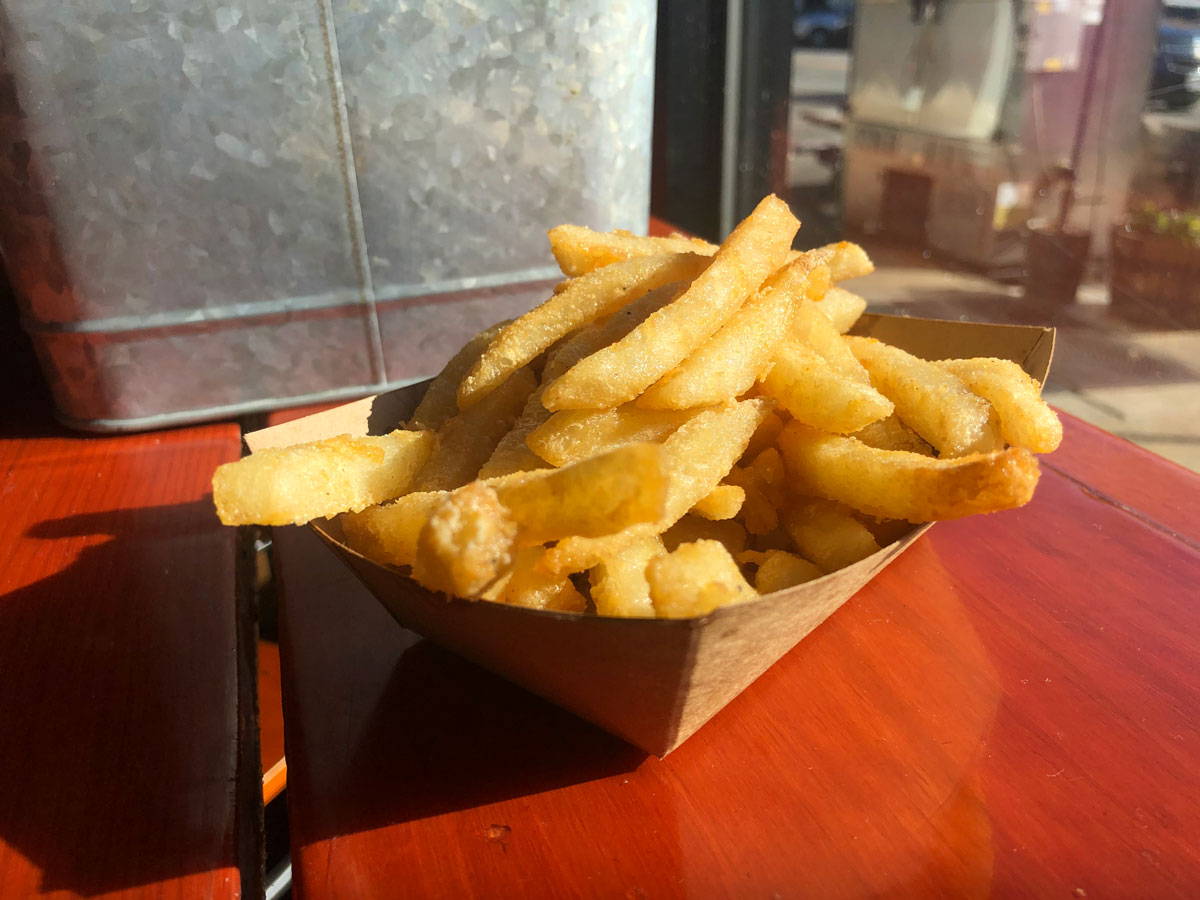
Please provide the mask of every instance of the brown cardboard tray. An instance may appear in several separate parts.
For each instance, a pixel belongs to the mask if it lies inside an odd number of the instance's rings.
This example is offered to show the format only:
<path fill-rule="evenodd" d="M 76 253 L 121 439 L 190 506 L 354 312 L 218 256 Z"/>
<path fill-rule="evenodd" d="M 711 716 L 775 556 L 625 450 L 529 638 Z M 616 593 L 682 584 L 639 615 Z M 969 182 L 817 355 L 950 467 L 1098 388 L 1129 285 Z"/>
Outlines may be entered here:
<path fill-rule="evenodd" d="M 841 606 L 931 526 L 916 526 L 903 538 L 854 565 L 809 583 L 692 619 L 666 620 L 582 616 L 446 597 L 424 589 L 400 569 L 374 563 L 345 545 L 336 519 L 311 526 L 401 624 L 660 757 L 672 751 Z M 1054 329 L 1022 326 L 991 325 L 866 314 L 852 333 L 876 337 L 927 359 L 984 356 L 1012 359 L 1044 384 L 1054 347 Z M 246 435 L 250 452 L 338 435 L 386 433 L 410 415 L 423 393 L 424 382 Z"/>

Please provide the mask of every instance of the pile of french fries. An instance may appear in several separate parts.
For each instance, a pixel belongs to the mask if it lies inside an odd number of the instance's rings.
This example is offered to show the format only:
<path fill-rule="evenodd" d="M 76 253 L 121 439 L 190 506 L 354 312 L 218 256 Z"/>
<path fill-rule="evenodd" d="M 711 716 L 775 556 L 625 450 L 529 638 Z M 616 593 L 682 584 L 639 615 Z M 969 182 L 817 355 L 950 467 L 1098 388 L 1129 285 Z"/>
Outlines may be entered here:
<path fill-rule="evenodd" d="M 782 201 L 768 196 L 720 247 L 680 236 L 651 238 L 560 225 L 548 234 L 565 279 L 547 301 L 515 320 L 498 324 L 470 341 L 431 383 L 409 422 L 387 436 L 337 438 L 253 455 L 216 471 L 213 498 L 226 524 L 285 524 L 338 515 L 349 546 L 381 564 L 402 567 L 421 585 L 450 595 L 542 609 L 625 617 L 692 617 L 808 581 L 857 562 L 921 523 L 1016 507 L 1030 501 L 1039 475 L 1034 453 L 1051 452 L 1061 440 L 1061 425 L 1040 397 L 1040 385 L 1011 361 L 992 359 L 926 361 L 873 339 L 846 335 L 867 304 L 840 284 L 874 268 L 861 248 L 845 242 L 804 252 L 790 250 L 799 225 Z"/>

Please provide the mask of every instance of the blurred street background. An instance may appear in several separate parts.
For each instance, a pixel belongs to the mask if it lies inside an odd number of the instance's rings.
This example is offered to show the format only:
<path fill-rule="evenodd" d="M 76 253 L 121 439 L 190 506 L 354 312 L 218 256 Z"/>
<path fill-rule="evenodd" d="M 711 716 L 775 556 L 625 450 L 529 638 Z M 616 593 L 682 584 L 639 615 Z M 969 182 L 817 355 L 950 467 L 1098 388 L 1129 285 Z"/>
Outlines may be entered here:
<path fill-rule="evenodd" d="M 938 73 L 913 56 L 939 53 L 938 32 L 955 25 L 936 8 L 922 24 L 887 29 L 874 4 L 867 19 L 859 3 L 857 27 L 811 36 L 804 3 L 797 4 L 787 123 L 786 192 L 803 225 L 803 244 L 816 245 L 846 236 L 864 243 L 878 266 L 876 273 L 849 286 L 869 299 L 872 311 L 977 321 L 1054 325 L 1058 330 L 1056 356 L 1044 394 L 1060 408 L 1200 472 L 1200 316 L 1149 302 L 1151 315 L 1128 316 L 1113 304 L 1114 256 L 1109 229 L 1118 227 L 1144 203 L 1196 233 L 1180 235 L 1181 244 L 1200 248 L 1200 223 L 1193 225 L 1200 149 L 1200 14 L 1188 4 L 1140 4 L 1159 24 L 1153 35 L 1138 38 L 1148 59 L 1132 69 L 1110 58 L 1130 36 L 1109 0 L 1107 36 L 1076 35 L 1074 68 L 1083 81 L 1071 104 L 1047 109 L 1069 52 L 1070 32 L 1060 21 L 1040 64 L 1029 62 L 1031 37 L 1023 41 L 1027 59 L 1017 92 L 1016 113 L 972 133 L 969 119 L 996 89 L 970 60 L 951 54 Z M 1062 186 L 1042 176 L 1049 166 L 1071 167 L 1076 185 L 1068 221 L 1092 233 L 1090 252 L 1073 292 L 1065 301 L 1026 290 L 1029 270 L 1017 248 L 1054 213 L 1051 202 Z M 928 88 L 888 92 L 879 87 L 888 65 L 860 54 L 909 41 L 913 50 L 891 69 L 943 84 L 955 77 L 974 91 L 967 114 L 931 111 Z M 962 204 L 946 198 L 969 181 L 982 183 L 993 196 L 979 201 L 978 221 L 993 213 L 969 244 L 946 235 L 948 230 L 971 231 L 971 215 L 957 221 Z M 1004 127 L 1010 142 L 1024 142 L 1025 165 L 987 156 Z M 1044 151 L 1048 118 L 1066 117 L 1076 134 L 1066 134 L 1056 156 Z M 889 228 L 889 205 L 927 218 L 920 231 Z M 1075 9 L 1095 33 L 1105 5 L 1058 4 Z M 1137 110 L 1130 129 L 1118 135 L 1113 118 L 1127 108 Z M 1191 305 L 1200 310 L 1199 288 L 1184 292 Z M 1076 107 L 1090 103 L 1090 115 L 1080 126 Z M 1013 136 L 1014 122 L 1034 132 L 1031 137 Z M 835 4 L 854 23 L 854 3 Z M 983 12 L 974 24 L 1000 21 Z M 1088 77 L 1097 82 L 1088 102 Z M 958 171 L 952 181 L 939 168 Z"/>

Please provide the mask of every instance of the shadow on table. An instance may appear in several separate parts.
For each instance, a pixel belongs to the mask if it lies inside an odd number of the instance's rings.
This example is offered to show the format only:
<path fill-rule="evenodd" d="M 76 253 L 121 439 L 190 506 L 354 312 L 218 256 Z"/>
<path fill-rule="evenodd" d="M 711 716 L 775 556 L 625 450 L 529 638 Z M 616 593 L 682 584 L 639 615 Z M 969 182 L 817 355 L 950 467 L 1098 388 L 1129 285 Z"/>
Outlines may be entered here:
<path fill-rule="evenodd" d="M 0 597 L 0 836 L 41 871 L 40 890 L 65 890 L 92 895 L 198 874 L 227 884 L 236 873 L 213 871 L 233 866 L 236 705 L 233 530 L 218 527 L 208 499 L 180 505 L 86 513 L 34 523 L 9 551 L 7 583 L 22 585 Z M 29 891 L 34 885 L 13 886 L 17 868 L 0 874 L 0 893 Z"/>
<path fill-rule="evenodd" d="M 304 842 L 360 832 L 493 804 L 634 771 L 646 757 L 646 753 L 423 639 L 404 651 L 375 706 L 362 725 L 361 738 L 341 770 L 338 783 L 316 797 L 320 834 L 302 834 Z"/>
<path fill-rule="evenodd" d="M 644 752 L 397 625 L 378 600 L 307 529 L 275 529 L 274 550 L 280 601 L 280 625 L 294 841 L 307 843 L 480 806 L 633 771 L 646 757 Z"/>

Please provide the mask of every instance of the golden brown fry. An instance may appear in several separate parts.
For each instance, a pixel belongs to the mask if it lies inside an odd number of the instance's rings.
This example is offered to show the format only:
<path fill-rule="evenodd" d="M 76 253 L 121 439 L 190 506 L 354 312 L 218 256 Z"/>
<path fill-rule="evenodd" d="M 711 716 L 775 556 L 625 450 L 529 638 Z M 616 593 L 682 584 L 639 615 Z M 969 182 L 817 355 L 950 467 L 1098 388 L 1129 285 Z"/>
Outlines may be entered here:
<path fill-rule="evenodd" d="M 605 233 L 574 225 L 559 225 L 548 232 L 552 252 L 563 273 L 569 277 L 581 276 L 598 268 L 629 259 L 667 254 L 692 253 L 711 256 L 716 248 L 702 240 L 677 235 L 669 237 L 641 237 L 622 230 Z"/>
<path fill-rule="evenodd" d="M 558 340 L 584 325 L 611 314 L 653 290 L 671 283 L 690 280 L 711 263 L 707 258 L 693 255 L 678 254 L 634 259 L 614 264 L 576 279 L 563 290 L 506 326 L 483 352 L 462 381 L 457 393 L 458 408 L 466 410 L 482 400 L 516 370 L 529 363 Z"/>
<path fill-rule="evenodd" d="M 699 239 L 676 234 L 666 238 L 636 236 L 621 230 L 607 233 L 597 232 L 578 226 L 564 225 L 549 231 L 552 250 L 563 272 L 569 276 L 580 275 L 616 261 L 673 252 L 687 252 L 710 256 L 717 252 L 718 246 Z M 874 271 L 874 266 L 863 248 L 851 242 L 841 241 L 808 252 L 820 252 L 830 268 L 833 279 L 839 281 L 862 276 Z M 792 251 L 787 258 L 788 263 L 799 256 L 801 251 Z"/>
<path fill-rule="evenodd" d="M 547 385 L 567 371 L 578 362 L 600 349 L 621 339 L 655 312 L 670 303 L 684 288 L 676 282 L 656 289 L 612 314 L 606 319 L 592 323 L 563 339 L 548 360 L 542 375 L 542 384 Z"/>
<path fill-rule="evenodd" d="M 660 536 L 666 549 L 672 551 L 682 544 L 689 543 L 700 540 L 712 540 L 720 542 L 731 554 L 735 556 L 745 551 L 748 539 L 747 531 L 739 522 L 732 520 L 713 521 L 690 515 L 685 515 Z"/>
<path fill-rule="evenodd" d="M 813 499 L 799 502 L 786 510 L 783 517 L 784 525 L 800 553 L 826 572 L 833 572 L 869 556 L 881 549 L 870 531 L 841 505 L 827 500 Z"/>
<path fill-rule="evenodd" d="M 874 339 L 850 336 L 845 338 L 853 353 L 870 373 L 872 385 L 893 403 L 897 415 L 946 458 L 995 449 L 1000 441 L 991 420 L 992 408 L 987 401 L 969 391 L 960 380 L 935 364 Z"/>
<path fill-rule="evenodd" d="M 855 357 L 837 329 L 816 303 L 801 303 L 795 312 L 790 333 L 794 338 L 814 351 L 825 360 L 834 371 L 843 376 L 870 386 L 870 377 L 867 371 Z"/>
<path fill-rule="evenodd" d="M 651 561 L 646 569 L 654 609 L 661 618 L 687 618 L 705 615 L 720 607 L 752 599 L 758 595 L 745 580 L 733 558 L 719 541 L 703 540 L 680 545 L 675 551 Z"/>
<path fill-rule="evenodd" d="M 779 526 L 778 511 L 785 502 L 786 473 L 780 455 L 773 446 L 761 451 L 747 466 L 735 466 L 727 477 L 728 482 L 741 486 L 747 495 L 739 515 L 747 530 L 753 535 L 765 535 L 775 530 Z"/>
<path fill-rule="evenodd" d="M 500 441 L 477 475 L 481 479 L 489 479 L 523 471 L 530 471 L 547 467 L 547 463 L 533 452 L 526 444 L 527 437 L 550 417 L 551 413 L 542 405 L 541 398 L 543 388 L 539 387 L 527 399 L 523 410 L 511 429 Z"/>
<path fill-rule="evenodd" d="M 891 413 L 893 408 L 891 401 L 870 385 L 845 376 L 834 370 L 826 360 L 809 347 L 789 338 L 776 352 L 774 366 L 759 383 L 764 394 L 775 399 L 795 419 L 823 430 L 842 433 L 851 433 Z"/>
<path fill-rule="evenodd" d="M 711 337 L 782 262 L 799 225 L 783 202 L 772 196 L 764 200 L 749 217 L 737 226 L 707 267 L 676 300 L 653 315 L 618 342 L 587 357 L 549 385 L 543 399 L 548 409 L 590 409 L 612 407 L 634 399 Z"/>
<path fill-rule="evenodd" d="M 699 412 L 667 439 L 662 446 L 667 467 L 671 474 L 665 513 L 657 522 L 632 527 L 623 532 L 599 538 L 570 538 L 560 541 L 547 555 L 547 566 L 562 575 L 591 568 L 623 547 L 632 539 L 665 531 L 717 485 L 744 451 L 750 437 L 770 406 L 763 400 L 749 400 L 725 404 L 716 408 Z"/>
<path fill-rule="evenodd" d="M 412 490 L 417 491 L 452 490 L 474 479 L 506 433 L 510 430 L 537 384 L 533 374 L 527 367 L 515 372 L 496 390 L 475 406 L 458 414 L 446 422 L 438 432 L 439 452 L 433 455 L 413 480 Z"/>
<path fill-rule="evenodd" d="M 546 550 L 541 547 L 532 547 L 517 551 L 512 568 L 494 596 L 485 598 L 533 609 L 579 613 L 587 612 L 587 602 L 568 578 L 551 576 L 539 563 Z"/>
<path fill-rule="evenodd" d="M 1016 448 L 956 458 L 933 459 L 912 453 L 874 449 L 850 437 L 824 434 L 794 422 L 786 426 L 780 437 L 780 448 L 796 490 L 838 501 L 873 516 L 917 523 L 1019 507 L 1031 500 L 1038 478 L 1037 460 L 1025 449 Z"/>
<path fill-rule="evenodd" d="M 755 589 L 762 595 L 781 590 L 819 578 L 825 573 L 811 562 L 790 552 L 779 550 L 768 550 L 762 554 L 755 577 Z"/>
<path fill-rule="evenodd" d="M 886 450 L 900 450 L 932 457 L 934 453 L 932 446 L 904 423 L 897 414 L 893 414 L 870 424 L 851 435 L 871 447 Z"/>
<path fill-rule="evenodd" d="M 1041 385 L 1013 361 L 991 358 L 943 360 L 937 365 L 959 378 L 969 390 L 990 402 L 998 414 L 1001 433 L 1006 443 L 1028 449 L 1036 453 L 1048 453 L 1056 449 L 1062 440 L 1062 426 L 1056 414 L 1040 397 Z"/>
<path fill-rule="evenodd" d="M 436 507 L 449 496 L 447 492 L 437 491 L 405 494 L 393 502 L 342 515 L 340 520 L 349 545 L 364 556 L 381 563 L 399 566 L 409 566 L 413 564 L 421 531 Z"/>
<path fill-rule="evenodd" d="M 625 617 L 653 617 L 655 613 L 650 598 L 646 569 L 650 561 L 666 552 L 661 537 L 652 534 L 632 541 L 596 566 L 590 572 L 591 595 L 598 615 Z"/>
<path fill-rule="evenodd" d="M 817 308 L 829 318 L 838 332 L 844 334 L 853 327 L 867 307 L 867 300 L 839 286 L 834 285 L 827 290 L 817 302 Z"/>
<path fill-rule="evenodd" d="M 455 491 L 438 503 L 420 534 L 412 572 L 413 578 L 429 589 L 468 598 L 476 598 L 511 565 L 517 525 L 500 501 L 494 489 L 479 482 L 474 482 Z"/>
<path fill-rule="evenodd" d="M 767 367 L 774 353 L 787 334 L 798 305 L 804 303 L 804 290 L 814 263 L 811 254 L 805 254 L 773 274 L 756 294 L 744 303 L 718 331 L 677 367 L 647 389 L 636 401 L 639 406 L 651 409 L 684 409 L 712 404 L 737 397 L 750 388 Z"/>
<path fill-rule="evenodd" d="M 821 248 L 832 251 L 828 266 L 834 281 L 839 282 L 869 274 L 874 271 L 874 266 L 863 248 L 851 242 L 843 241 Z"/>
<path fill-rule="evenodd" d="M 437 442 L 433 433 L 426 431 L 395 431 L 388 435 L 354 437 L 347 435 L 287 447 L 267 449 L 217 468 L 212 479 L 213 497 L 219 518 L 226 525 L 258 524 L 265 525 L 299 524 L 351 510 L 356 511 L 391 499 L 407 491 L 416 473 L 426 462 Z"/>
<path fill-rule="evenodd" d="M 732 484 L 721 484 L 716 487 L 692 507 L 691 513 L 700 517 L 715 521 L 730 519 L 737 515 L 745 499 L 746 494 L 742 488 Z"/>
<path fill-rule="evenodd" d="M 478 334 L 463 346 L 448 362 L 442 370 L 430 383 L 423 397 L 409 421 L 408 426 L 411 430 L 424 429 L 437 430 L 459 411 L 456 398 L 459 385 L 463 378 L 498 334 L 508 325 L 511 320 L 505 320 L 494 325 Z"/>
<path fill-rule="evenodd" d="M 743 458 L 747 459 L 755 457 L 764 450 L 774 445 L 784 425 L 783 418 L 775 411 L 771 411 L 765 416 L 749 442 Z"/>
<path fill-rule="evenodd" d="M 494 482 L 498 497 L 520 529 L 519 543 L 524 547 L 575 536 L 594 538 L 613 533 L 637 524 L 657 521 L 665 511 L 668 496 L 670 474 L 663 448 L 656 444 L 640 443 L 623 447 L 560 469 L 550 469 L 529 473 L 525 477 Z"/>
<path fill-rule="evenodd" d="M 564 410 L 553 414 L 526 438 L 527 446 L 542 459 L 556 466 L 566 465 L 630 443 L 663 440 L 694 416 L 698 410 L 646 410 L 627 404 L 614 409 L 594 410 Z"/>

